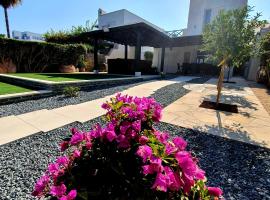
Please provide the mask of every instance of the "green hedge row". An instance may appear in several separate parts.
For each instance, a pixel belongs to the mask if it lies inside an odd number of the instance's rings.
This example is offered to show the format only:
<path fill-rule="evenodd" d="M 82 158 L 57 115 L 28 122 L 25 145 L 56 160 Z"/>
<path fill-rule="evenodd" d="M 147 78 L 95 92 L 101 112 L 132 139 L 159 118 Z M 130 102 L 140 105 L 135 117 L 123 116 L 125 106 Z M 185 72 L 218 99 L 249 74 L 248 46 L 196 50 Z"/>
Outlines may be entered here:
<path fill-rule="evenodd" d="M 65 45 L 52 43 L 42 42 L 22 41 L 10 39 L 0 38 L 0 62 L 11 59 L 13 63 L 17 66 L 17 72 L 57 72 L 59 67 L 65 65 L 72 65 L 77 66 L 78 64 L 84 57 L 87 52 L 87 48 L 81 44 L 71 44 Z"/>

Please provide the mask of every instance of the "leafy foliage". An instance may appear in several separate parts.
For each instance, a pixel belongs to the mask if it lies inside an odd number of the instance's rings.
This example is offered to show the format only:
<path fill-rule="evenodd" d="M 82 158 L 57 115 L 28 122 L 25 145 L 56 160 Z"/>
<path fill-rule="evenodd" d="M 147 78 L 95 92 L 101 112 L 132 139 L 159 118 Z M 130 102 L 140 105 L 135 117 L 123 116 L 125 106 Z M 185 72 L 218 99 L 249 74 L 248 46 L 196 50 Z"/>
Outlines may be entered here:
<path fill-rule="evenodd" d="M 199 168 L 197 159 L 186 150 L 187 143 L 182 137 L 176 137 L 170 140 L 168 134 L 157 131 L 152 126 L 160 121 L 162 108 L 154 99 L 148 98 L 141 98 L 125 96 L 119 94 L 101 106 L 107 110 L 106 118 L 108 123 L 103 128 L 97 123 L 90 132 L 81 132 L 76 129 L 71 129 L 72 135 L 64 140 L 60 146 L 61 150 L 67 152 L 67 156 L 62 156 L 57 159 L 55 163 L 50 164 L 45 174 L 38 180 L 33 193 L 34 196 L 43 197 L 43 196 L 52 197 L 56 199 L 95 199 L 93 200 L 106 199 L 110 200 L 117 199 L 128 199 L 132 200 L 143 199 L 152 200 L 175 199 L 200 199 L 204 200 L 217 199 L 222 195 L 222 191 L 218 188 L 208 187 L 205 184 L 206 181 L 205 172 Z"/>
<path fill-rule="evenodd" d="M 251 15 L 252 7 L 244 7 L 246 8 L 227 11 L 221 11 L 217 17 L 208 25 L 205 28 L 203 34 L 203 44 L 202 51 L 208 52 L 208 60 L 212 61 L 214 64 L 218 64 L 224 59 L 226 59 L 227 64 L 230 64 L 236 67 L 239 67 L 245 63 L 250 57 L 256 53 L 255 49 L 257 40 L 255 30 L 266 22 L 259 20 L 260 14 L 257 14 L 254 16 Z"/>
<path fill-rule="evenodd" d="M 257 81 L 264 83 L 269 87 L 270 87 L 270 33 L 267 33 L 266 35 L 262 37 L 261 44 L 262 59 L 261 60 L 261 67 L 259 71 L 258 72 L 257 76 Z"/>
<path fill-rule="evenodd" d="M 0 5 L 4 8 L 14 7 L 15 6 L 21 3 L 23 1 L 19 0 L 1 0 L 0 3 Z"/>
<path fill-rule="evenodd" d="M 144 54 L 144 56 L 145 60 L 152 61 L 153 59 L 153 52 L 150 51 L 146 51 Z"/>
<path fill-rule="evenodd" d="M 4 34 L 0 34 L 0 38 L 5 38 L 7 36 Z"/>
<path fill-rule="evenodd" d="M 0 38 L 0 62 L 11 59 L 13 63 L 17 66 L 17 72 L 41 72 L 45 71 L 49 68 L 56 66 L 57 67 L 64 65 L 77 65 L 79 61 L 86 53 L 86 47 L 80 44 L 64 45 L 42 42 L 32 42 L 9 39 Z M 58 72 L 58 69 L 53 68 L 51 71 Z"/>
<path fill-rule="evenodd" d="M 93 31 L 95 27 L 97 22 L 96 20 L 94 23 L 90 23 L 89 19 L 87 22 L 86 20 L 85 26 L 80 25 L 78 26 L 73 26 L 70 30 L 66 30 L 56 31 L 52 30 L 52 29 L 44 34 L 44 36 L 47 42 L 53 42 L 66 43 L 74 37 L 75 37 L 81 34 L 81 33 Z"/>
<path fill-rule="evenodd" d="M 78 87 L 68 86 L 63 89 L 63 94 L 67 97 L 77 97 L 79 94 L 80 88 Z"/>

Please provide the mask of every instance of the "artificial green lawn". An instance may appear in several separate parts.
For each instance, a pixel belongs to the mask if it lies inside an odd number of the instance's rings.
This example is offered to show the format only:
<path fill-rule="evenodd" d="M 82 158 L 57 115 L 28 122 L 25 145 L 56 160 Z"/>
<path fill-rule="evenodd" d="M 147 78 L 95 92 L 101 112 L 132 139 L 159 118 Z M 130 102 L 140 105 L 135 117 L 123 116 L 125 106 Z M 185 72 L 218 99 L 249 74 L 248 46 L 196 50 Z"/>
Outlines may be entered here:
<path fill-rule="evenodd" d="M 0 95 L 11 94 L 18 93 L 27 92 L 31 91 L 31 90 L 17 86 L 8 84 L 1 82 L 0 83 Z"/>
<path fill-rule="evenodd" d="M 71 74 L 63 73 L 15 73 L 10 75 L 21 77 L 37 79 L 42 80 L 57 82 L 69 81 L 88 80 L 98 79 L 115 78 L 120 78 L 121 76 L 114 75 L 100 74 L 91 74 L 81 73 L 83 74 L 77 73 L 69 73 Z"/>

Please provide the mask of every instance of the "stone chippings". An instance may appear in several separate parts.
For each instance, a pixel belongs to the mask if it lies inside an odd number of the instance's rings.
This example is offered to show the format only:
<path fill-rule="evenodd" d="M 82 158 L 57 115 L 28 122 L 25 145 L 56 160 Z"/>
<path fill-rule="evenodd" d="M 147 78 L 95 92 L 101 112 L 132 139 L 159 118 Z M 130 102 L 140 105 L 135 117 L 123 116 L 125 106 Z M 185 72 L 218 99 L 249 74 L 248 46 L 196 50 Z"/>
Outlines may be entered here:
<path fill-rule="evenodd" d="M 200 167 L 205 170 L 209 186 L 220 186 L 223 190 L 225 199 L 233 199 L 237 200 L 242 199 L 250 199 L 255 200 L 270 199 L 270 151 L 269 149 L 220 137 L 180 127 L 165 123 L 161 123 L 155 127 L 160 130 L 168 132 L 175 136 L 182 136 L 188 143 L 188 149 L 192 151 L 199 160 Z"/>
<path fill-rule="evenodd" d="M 0 117 L 3 117 L 13 115 L 17 115 L 25 113 L 43 109 L 52 109 L 61 107 L 69 105 L 79 104 L 82 103 L 107 96 L 122 91 L 140 84 L 144 83 L 146 82 L 139 82 L 135 83 L 124 85 L 113 87 L 97 89 L 92 91 L 81 91 L 79 92 L 79 96 L 74 98 L 67 98 L 62 95 L 58 95 L 46 98 L 38 99 L 34 100 L 30 100 L 22 102 L 5 105 L 0 106 Z"/>
<path fill-rule="evenodd" d="M 0 200 L 35 199 L 31 195 L 32 190 L 35 183 L 38 178 L 44 173 L 47 168 L 48 164 L 54 161 L 57 156 L 60 156 L 59 143 L 66 137 L 70 134 L 70 128 L 75 127 L 79 129 L 88 130 L 95 124 L 98 122 L 102 124 L 103 122 L 101 117 L 84 124 L 77 123 L 73 123 L 68 125 L 46 133 L 41 133 L 10 143 L 6 145 L 0 146 Z"/>
<path fill-rule="evenodd" d="M 270 150 L 268 149 L 203 133 L 165 123 L 161 123 L 155 126 L 159 130 L 168 132 L 174 136 L 179 135 L 188 141 L 188 149 L 192 151 L 200 161 L 201 168 L 205 170 L 208 178 L 208 186 L 220 186 L 224 191 L 224 197 L 227 199 L 261 199 L 270 199 Z M 41 133 L 1 146 L 0 147 L 0 199 L 6 200 L 11 199 L 35 199 L 30 195 L 35 182 L 46 170 L 48 164 L 61 154 L 58 148 L 60 141 L 70 134 L 70 128 L 75 127 L 82 130 L 87 131 L 97 122 L 105 124 L 101 117 L 82 124 L 80 123 L 73 123 L 68 125 L 46 133 Z M 184 90 L 180 83 L 176 83 L 158 90 L 152 97 L 156 98 L 161 104 L 166 105 L 186 94 L 188 91 Z M 196 79 L 190 82 L 195 84 L 204 82 L 208 79 Z"/>
<path fill-rule="evenodd" d="M 157 102 L 161 103 L 162 106 L 165 107 L 169 105 L 178 99 L 190 92 L 190 91 L 184 88 L 183 86 L 187 83 L 198 84 L 202 84 L 210 79 L 206 77 L 200 77 L 202 78 L 197 78 L 190 81 L 185 82 L 175 83 L 171 85 L 166 86 L 157 90 L 153 95 L 150 96 L 155 99 L 156 99 Z"/>

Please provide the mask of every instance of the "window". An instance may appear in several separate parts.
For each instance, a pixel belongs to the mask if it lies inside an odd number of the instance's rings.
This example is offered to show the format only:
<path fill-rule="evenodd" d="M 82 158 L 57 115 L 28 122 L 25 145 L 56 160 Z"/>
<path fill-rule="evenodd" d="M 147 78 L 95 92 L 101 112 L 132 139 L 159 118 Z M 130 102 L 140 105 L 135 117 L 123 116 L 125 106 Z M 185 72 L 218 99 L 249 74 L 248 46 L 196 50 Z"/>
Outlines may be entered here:
<path fill-rule="evenodd" d="M 211 22 L 211 18 L 212 10 L 210 9 L 206 9 L 204 13 L 204 21 L 203 22 L 204 26 L 210 23 Z"/>
<path fill-rule="evenodd" d="M 184 63 L 190 63 L 190 61 L 191 53 L 189 52 L 185 52 L 184 55 Z"/>

